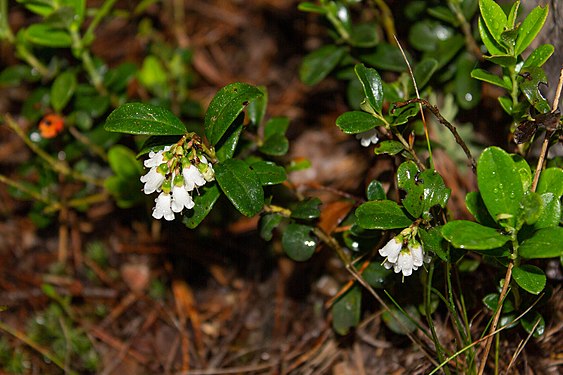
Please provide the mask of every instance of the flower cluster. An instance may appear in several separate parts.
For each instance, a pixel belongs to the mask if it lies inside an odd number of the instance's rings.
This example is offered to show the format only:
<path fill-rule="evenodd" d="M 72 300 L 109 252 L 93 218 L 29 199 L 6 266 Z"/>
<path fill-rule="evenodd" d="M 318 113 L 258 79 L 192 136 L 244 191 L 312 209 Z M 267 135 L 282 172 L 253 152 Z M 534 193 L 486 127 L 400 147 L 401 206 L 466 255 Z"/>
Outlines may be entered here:
<path fill-rule="evenodd" d="M 162 150 L 149 153 L 149 159 L 145 160 L 144 166 L 151 169 L 139 179 L 145 184 L 143 190 L 145 194 L 151 194 L 156 191 L 160 193 L 156 199 L 152 215 L 155 219 L 164 219 L 170 221 L 174 219 L 175 213 L 179 213 L 184 209 L 190 209 L 194 207 L 192 192 L 206 183 L 214 180 L 214 171 L 212 166 L 201 152 L 196 151 L 193 140 L 185 144 L 185 138 L 176 144 L 166 147 Z"/>
<path fill-rule="evenodd" d="M 373 129 L 356 134 L 356 139 L 360 140 L 360 142 L 363 147 L 368 147 L 371 143 L 375 144 L 379 141 L 378 132 L 375 127 L 374 129 Z"/>
<path fill-rule="evenodd" d="M 430 256 L 426 255 L 420 243 L 415 240 L 408 232 L 405 236 L 403 233 L 391 239 L 384 247 L 379 250 L 379 254 L 387 258 L 382 263 L 387 270 L 393 268 L 395 273 L 402 272 L 403 276 L 411 276 L 413 269 L 415 271 L 425 263 L 429 263 L 431 259 Z M 405 238 L 406 237 L 407 246 L 404 246 Z"/>

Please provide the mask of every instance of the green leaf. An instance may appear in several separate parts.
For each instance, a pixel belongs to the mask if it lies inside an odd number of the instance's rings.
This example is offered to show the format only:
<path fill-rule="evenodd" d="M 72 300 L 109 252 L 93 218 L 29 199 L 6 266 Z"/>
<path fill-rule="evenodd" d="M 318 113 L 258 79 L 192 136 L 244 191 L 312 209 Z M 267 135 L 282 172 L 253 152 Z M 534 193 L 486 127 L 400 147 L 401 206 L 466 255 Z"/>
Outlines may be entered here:
<path fill-rule="evenodd" d="M 259 225 L 259 231 L 261 238 L 266 241 L 270 241 L 273 237 L 273 230 L 283 221 L 283 216 L 277 213 L 269 213 L 264 215 L 260 218 Z"/>
<path fill-rule="evenodd" d="M 356 64 L 354 70 L 356 74 L 362 85 L 366 99 L 369 104 L 373 110 L 377 113 L 381 113 L 383 101 L 383 90 L 381 78 L 376 70 L 371 68 L 367 68 L 362 64 Z"/>
<path fill-rule="evenodd" d="M 260 161 L 250 165 L 251 169 L 255 172 L 262 185 L 273 185 L 283 183 L 287 178 L 286 173 L 284 168 L 272 162 L 266 161 Z"/>
<path fill-rule="evenodd" d="M 409 119 L 415 116 L 419 113 L 420 108 L 417 103 L 411 103 L 411 104 L 395 110 L 392 112 L 391 121 L 391 126 L 396 126 L 401 125 L 407 123 Z"/>
<path fill-rule="evenodd" d="M 260 152 L 267 155 L 274 156 L 283 156 L 288 152 L 289 148 L 289 142 L 285 135 L 281 134 L 274 134 L 267 138 L 264 142 L 259 148 Z"/>
<path fill-rule="evenodd" d="M 146 88 L 157 94 L 167 95 L 166 91 L 168 90 L 168 77 L 165 69 L 159 58 L 149 54 L 144 60 L 141 68 L 138 73 L 138 78 L 141 84 Z"/>
<path fill-rule="evenodd" d="M 546 276 L 543 271 L 539 268 L 535 266 L 527 264 L 525 264 L 514 268 L 512 272 L 513 277 L 517 284 L 523 289 L 530 293 L 537 295 L 545 288 L 546 282 Z"/>
<path fill-rule="evenodd" d="M 529 334 L 534 330 L 532 336 L 535 338 L 539 338 L 544 334 L 545 330 L 545 321 L 542 315 L 535 311 L 531 311 L 531 312 L 525 315 L 521 320 L 521 324 L 525 331 Z M 535 331 L 534 329 L 535 326 Z"/>
<path fill-rule="evenodd" d="M 338 64 L 345 55 L 347 51 L 345 47 L 341 47 L 334 45 L 328 45 L 322 47 L 307 55 L 303 60 L 299 70 L 299 75 L 302 82 L 308 85 L 315 85 L 324 79 Z"/>
<path fill-rule="evenodd" d="M 374 288 L 384 288 L 386 281 L 387 277 L 393 273 L 393 269 L 387 269 L 382 265 L 380 261 L 373 261 L 365 268 L 361 275 L 364 280 L 371 286 Z"/>
<path fill-rule="evenodd" d="M 501 44 L 497 42 L 488 29 L 483 20 L 484 19 L 480 17 L 478 21 L 478 27 L 481 39 L 486 47 L 489 54 L 494 55 L 492 54 L 500 55 L 505 54 L 507 51 Z"/>
<path fill-rule="evenodd" d="M 51 88 L 51 104 L 56 113 L 60 113 L 68 103 L 72 97 L 74 93 L 77 86 L 77 82 L 75 74 L 69 71 L 65 71 L 60 74 L 55 80 Z"/>
<path fill-rule="evenodd" d="M 532 174 L 529 163 L 524 158 L 519 155 L 511 155 L 512 158 L 515 164 L 516 169 L 521 180 L 524 191 L 528 191 L 531 186 L 532 182 Z"/>
<path fill-rule="evenodd" d="M 482 69 L 473 69 L 471 72 L 471 77 L 491 84 L 501 87 L 507 90 L 511 90 L 511 87 L 509 86 L 499 77 Z"/>
<path fill-rule="evenodd" d="M 60 48 L 70 47 L 72 44 L 72 40 L 67 30 L 53 28 L 49 25 L 37 23 L 28 27 L 23 34 L 25 39 L 34 44 L 47 47 Z"/>
<path fill-rule="evenodd" d="M 546 258 L 551 258 L 563 256 L 563 227 L 552 227 L 541 229 L 535 232 L 533 236 L 523 241 L 519 248 L 519 255 L 523 258 L 529 259 Z"/>
<path fill-rule="evenodd" d="M 390 140 L 388 141 L 382 141 L 375 145 L 374 152 L 377 155 L 386 154 L 391 155 L 395 155 L 403 151 L 404 151 L 404 147 L 401 143 L 397 141 Z"/>
<path fill-rule="evenodd" d="M 297 204 L 290 214 L 292 218 L 308 220 L 318 218 L 320 215 L 320 210 L 319 208 L 322 203 L 319 198 L 311 198 L 302 201 Z"/>
<path fill-rule="evenodd" d="M 514 29 L 516 25 L 516 19 L 518 15 L 518 12 L 520 4 L 520 0 L 516 0 L 513 4 L 508 15 L 507 20 L 507 29 Z"/>
<path fill-rule="evenodd" d="M 112 195 L 115 199 L 117 204 L 120 208 L 129 208 L 135 206 L 143 200 L 142 185 L 139 179 L 143 172 L 142 164 L 137 160 L 135 155 L 131 150 L 124 146 L 120 145 L 116 145 L 109 149 L 108 154 L 108 162 L 115 175 L 108 178 L 104 181 L 104 186 Z"/>
<path fill-rule="evenodd" d="M 529 103 L 537 109 L 541 113 L 546 113 L 550 111 L 550 107 L 546 100 L 542 95 L 539 89 L 540 84 L 548 84 L 548 80 L 544 70 L 539 67 L 529 67 L 521 69 L 520 74 L 522 75 L 526 75 L 526 78 L 522 78 L 519 88 L 525 96 Z"/>
<path fill-rule="evenodd" d="M 250 102 L 247 108 L 248 117 L 253 124 L 257 126 L 261 123 L 265 115 L 267 107 L 268 101 L 268 94 L 267 90 L 265 86 L 258 86 L 258 90 L 262 91 L 263 95 Z"/>
<path fill-rule="evenodd" d="M 530 67 L 541 67 L 551 56 L 554 52 L 554 46 L 550 44 L 543 44 L 538 47 L 525 59 L 523 67 L 525 68 Z"/>
<path fill-rule="evenodd" d="M 507 28 L 507 16 L 499 5 L 493 0 L 480 0 L 479 5 L 481 16 L 485 24 L 487 29 L 490 33 L 493 38 L 497 43 L 501 43 L 501 35 L 503 31 Z"/>
<path fill-rule="evenodd" d="M 376 46 L 379 41 L 379 37 L 377 31 L 377 24 L 373 23 L 362 23 L 360 24 L 353 24 L 352 27 L 349 41 L 350 45 L 356 47 L 367 48 Z"/>
<path fill-rule="evenodd" d="M 334 331 L 340 335 L 345 335 L 349 333 L 350 329 L 355 327 L 360 323 L 361 303 L 361 288 L 357 285 L 355 285 L 350 289 L 336 301 L 332 307 L 332 324 Z"/>
<path fill-rule="evenodd" d="M 491 63 L 499 65 L 499 66 L 508 68 L 513 66 L 516 65 L 516 59 L 513 55 L 501 54 L 503 55 L 499 55 L 485 56 L 485 59 L 491 62 Z"/>
<path fill-rule="evenodd" d="M 164 108 L 147 104 L 139 103 L 126 103 L 113 111 L 108 117 L 104 125 L 104 130 L 112 132 L 119 132 L 131 134 L 158 135 L 183 135 L 186 131 L 184 124 L 171 112 Z"/>
<path fill-rule="evenodd" d="M 466 205 L 469 211 L 475 218 L 479 223 L 489 227 L 493 227 L 496 226 L 496 222 L 494 220 L 491 216 L 486 207 L 479 192 L 469 192 L 466 196 Z"/>
<path fill-rule="evenodd" d="M 413 73 L 419 90 L 427 84 L 438 67 L 438 61 L 435 59 L 426 57 L 416 65 Z M 414 93 L 414 85 L 413 88 Z"/>
<path fill-rule="evenodd" d="M 194 197 L 194 206 L 192 210 L 188 210 L 185 215 L 184 213 L 183 222 L 188 228 L 193 229 L 197 227 L 205 218 L 209 213 L 217 201 L 221 194 L 216 183 L 211 185 L 207 184 L 202 188 L 198 188 L 198 193 Z"/>
<path fill-rule="evenodd" d="M 26 8 L 32 12 L 45 17 L 49 15 L 50 13 L 54 11 L 55 7 L 53 0 L 17 0 L 17 2 L 23 4 Z"/>
<path fill-rule="evenodd" d="M 290 223 L 285 229 L 282 236 L 282 246 L 286 254 L 292 259 L 296 261 L 304 261 L 309 259 L 314 254 L 318 240 L 312 234 L 313 229 L 311 226 L 294 223 Z"/>
<path fill-rule="evenodd" d="M 121 177 L 128 178 L 139 178 L 143 172 L 143 168 L 139 160 L 137 160 L 135 153 L 125 146 L 119 145 L 115 145 L 108 150 L 108 160 L 110 167 L 115 174 Z"/>
<path fill-rule="evenodd" d="M 535 230 L 539 229 L 557 226 L 559 225 L 562 215 L 562 211 L 561 200 L 552 193 L 548 193 L 541 194 L 541 215 L 534 225 Z"/>
<path fill-rule="evenodd" d="M 475 57 L 468 53 L 464 53 L 457 61 L 456 66 L 456 70 L 454 82 L 455 86 L 455 93 L 457 102 L 461 108 L 467 110 L 473 108 L 479 104 L 481 97 L 481 85 L 479 81 L 471 77 L 471 73 L 476 63 Z"/>
<path fill-rule="evenodd" d="M 252 101 L 264 95 L 260 89 L 254 86 L 244 83 L 232 83 L 219 90 L 212 100 L 206 113 L 204 122 L 206 137 L 213 146 L 217 144 L 232 124 L 247 105 Z"/>
<path fill-rule="evenodd" d="M 390 229 L 405 228 L 412 224 L 412 220 L 405 214 L 401 206 L 399 206 L 396 202 L 388 200 L 378 200 L 376 201 L 371 201 L 363 204 L 356 209 L 355 214 L 357 218 L 357 224 L 365 229 Z"/>
<path fill-rule="evenodd" d="M 419 319 L 420 315 L 416 307 L 412 305 L 408 305 L 404 310 L 408 315 L 405 315 L 402 311 L 395 307 L 391 306 L 382 314 L 382 318 L 387 327 L 392 331 L 396 333 L 405 335 L 415 331 L 417 327 L 415 321 Z"/>
<path fill-rule="evenodd" d="M 464 220 L 458 220 L 449 222 L 442 227 L 442 236 L 456 247 L 461 249 L 478 250 L 488 250 L 497 248 L 505 244 L 511 237 L 504 235 L 495 229 L 473 222 Z"/>
<path fill-rule="evenodd" d="M 520 203 L 520 211 L 518 221 L 519 227 L 524 223 L 531 225 L 536 223 L 542 214 L 543 208 L 543 203 L 541 195 L 537 193 L 529 191 L 526 191 L 523 198 Z"/>
<path fill-rule="evenodd" d="M 417 218 L 422 215 L 427 219 L 429 219 L 431 208 L 437 205 L 444 208 L 450 196 L 451 190 L 446 187 L 442 178 L 435 170 L 427 170 L 420 172 L 415 163 L 411 161 L 407 161 L 400 165 L 397 172 L 398 187 L 407 193 L 405 197 L 402 201 L 404 207 L 413 217 Z"/>
<path fill-rule="evenodd" d="M 477 167 L 477 178 L 481 196 L 490 214 L 499 224 L 514 228 L 519 209 L 519 204 L 523 198 L 524 192 L 522 182 L 514 161 L 510 155 L 503 150 L 497 147 L 488 147 L 480 156 Z"/>
<path fill-rule="evenodd" d="M 231 126 L 224 135 L 221 140 L 216 146 L 216 154 L 218 161 L 224 161 L 233 157 L 243 128 L 243 115 L 239 115 L 239 116 L 234 122 L 234 126 Z"/>
<path fill-rule="evenodd" d="M 300 11 L 307 12 L 311 12 L 315 13 L 324 14 L 328 11 L 323 7 L 310 2 L 302 2 L 298 4 L 298 8 Z"/>
<path fill-rule="evenodd" d="M 239 212 L 246 216 L 251 217 L 258 213 L 262 208 L 264 204 L 264 193 L 259 179 L 257 175 L 244 161 L 236 159 L 228 159 L 215 165 L 215 177 L 219 185 L 227 197 Z"/>
<path fill-rule="evenodd" d="M 454 35 L 454 29 L 450 27 L 446 26 L 442 23 L 435 20 L 425 19 L 425 20 L 417 22 L 409 29 L 408 41 L 416 49 L 420 51 L 429 52 L 436 51 L 439 43 L 448 39 Z"/>
<path fill-rule="evenodd" d="M 264 127 L 264 138 L 268 138 L 274 135 L 285 135 L 286 132 L 289 126 L 289 119 L 286 117 L 273 117 L 267 121 Z"/>
<path fill-rule="evenodd" d="M 381 182 L 380 182 L 376 180 L 372 180 L 369 184 L 366 189 L 366 193 L 367 199 L 371 201 L 376 200 L 385 200 L 386 198 L 386 194 L 382 185 Z"/>
<path fill-rule="evenodd" d="M 518 30 L 518 37 L 516 41 L 515 54 L 517 56 L 521 54 L 533 41 L 543 26 L 546 20 L 548 13 L 548 7 L 546 6 L 544 7 L 538 6 L 531 11 L 521 24 Z"/>
<path fill-rule="evenodd" d="M 372 129 L 376 127 L 385 125 L 385 123 L 381 120 L 368 113 L 360 111 L 350 111 L 344 113 L 338 117 L 336 121 L 336 125 L 346 134 L 355 134 L 364 132 Z"/>
<path fill-rule="evenodd" d="M 537 192 L 541 194 L 548 192 L 553 193 L 559 200 L 563 194 L 563 169 L 555 167 L 545 169 L 545 170 L 541 173 L 537 188 Z"/>
<path fill-rule="evenodd" d="M 137 155 L 137 157 L 147 154 L 152 151 L 157 152 L 161 150 L 166 146 L 171 145 L 178 142 L 181 136 L 178 135 L 171 136 L 152 136 L 148 137 L 140 148 L 140 150 Z"/>
<path fill-rule="evenodd" d="M 360 60 L 364 62 L 368 65 L 381 70 L 387 70 L 395 72 L 402 72 L 406 70 L 407 66 L 399 48 L 396 46 L 385 43 L 379 43 L 375 48 L 375 52 L 366 53 L 360 55 Z"/>
<path fill-rule="evenodd" d="M 442 227 L 433 227 L 428 230 L 419 227 L 418 233 L 422 242 L 423 247 L 427 253 L 427 251 L 431 251 L 435 253 L 444 261 L 449 261 L 448 244 L 444 239 L 441 232 Z"/>

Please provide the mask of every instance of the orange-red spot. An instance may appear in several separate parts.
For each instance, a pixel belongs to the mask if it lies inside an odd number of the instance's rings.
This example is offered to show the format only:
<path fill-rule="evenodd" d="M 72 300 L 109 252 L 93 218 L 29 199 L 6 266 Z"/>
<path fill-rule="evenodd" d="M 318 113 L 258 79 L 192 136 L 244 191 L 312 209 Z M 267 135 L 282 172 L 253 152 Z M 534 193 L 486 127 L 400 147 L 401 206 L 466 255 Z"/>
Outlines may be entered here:
<path fill-rule="evenodd" d="M 64 118 L 56 114 L 46 114 L 42 119 L 39 124 L 39 131 L 41 136 L 48 139 L 56 137 L 64 128 Z"/>

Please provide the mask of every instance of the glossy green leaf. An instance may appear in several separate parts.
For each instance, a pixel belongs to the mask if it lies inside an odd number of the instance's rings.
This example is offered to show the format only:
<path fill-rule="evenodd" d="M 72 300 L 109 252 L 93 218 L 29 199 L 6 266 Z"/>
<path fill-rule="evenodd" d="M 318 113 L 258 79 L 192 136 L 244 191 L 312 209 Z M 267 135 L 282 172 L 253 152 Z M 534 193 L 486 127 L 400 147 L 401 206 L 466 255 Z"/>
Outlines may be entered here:
<path fill-rule="evenodd" d="M 49 25 L 39 23 L 35 23 L 25 29 L 24 34 L 25 39 L 34 44 L 47 47 L 60 48 L 70 47 L 72 44 L 72 40 L 68 31 L 61 29 L 57 29 L 53 28 Z"/>
<path fill-rule="evenodd" d="M 176 143 L 180 139 L 180 135 L 174 135 L 172 136 L 151 136 L 147 138 L 140 148 L 139 153 L 138 151 L 137 157 L 147 154 L 152 151 L 157 152 L 161 150 L 166 146 Z"/>
<path fill-rule="evenodd" d="M 23 4 L 26 8 L 32 12 L 44 17 L 48 16 L 52 12 L 53 12 L 55 8 L 55 4 L 53 0 L 17 0 L 17 2 Z"/>
<path fill-rule="evenodd" d="M 517 61 L 515 57 L 511 55 L 503 54 L 504 55 L 499 55 L 485 56 L 485 59 L 489 61 L 494 64 L 499 65 L 499 66 L 508 68 L 513 66 L 516 65 L 516 61 Z"/>
<path fill-rule="evenodd" d="M 374 148 L 374 153 L 377 155 L 386 154 L 391 155 L 395 155 L 403 151 L 404 151 L 404 147 L 401 142 L 390 140 L 386 141 L 382 141 L 376 144 Z"/>
<path fill-rule="evenodd" d="M 553 168 L 548 168 L 541 172 L 540 178 L 538 183 L 537 190 L 539 194 L 548 192 L 552 193 L 559 199 L 563 194 L 563 169 L 555 167 L 551 167 Z"/>
<path fill-rule="evenodd" d="M 501 55 L 507 52 L 504 47 L 499 44 L 492 35 L 485 24 L 481 16 L 478 21 L 478 27 L 481 39 L 486 47 L 489 54 L 494 55 Z"/>
<path fill-rule="evenodd" d="M 492 293 L 485 296 L 482 300 L 484 305 L 489 309 L 493 311 L 497 311 L 499 300 L 499 293 Z M 506 298 L 503 303 L 502 309 L 502 313 L 505 314 L 513 312 L 515 310 L 513 302 L 510 299 Z"/>
<path fill-rule="evenodd" d="M 540 67 L 551 57 L 554 52 L 554 46 L 550 44 L 543 44 L 538 47 L 525 59 L 523 67 L 525 68 L 530 67 Z"/>
<path fill-rule="evenodd" d="M 375 48 L 374 52 L 365 53 L 360 55 L 360 60 L 370 66 L 376 69 L 393 71 L 396 72 L 402 72 L 407 70 L 407 66 L 401 53 L 397 46 L 392 45 L 385 43 L 379 43 Z"/>
<path fill-rule="evenodd" d="M 539 268 L 535 266 L 526 264 L 513 268 L 512 275 L 517 284 L 523 289 L 530 293 L 537 295 L 545 288 L 546 282 L 546 276 L 543 271 Z"/>
<path fill-rule="evenodd" d="M 365 229 L 390 229 L 405 228 L 412 224 L 412 220 L 406 215 L 401 206 L 399 206 L 396 202 L 388 200 L 378 200 L 376 201 L 371 201 L 363 204 L 356 209 L 355 214 L 357 218 L 357 224 Z"/>
<path fill-rule="evenodd" d="M 413 217 L 428 216 L 431 208 L 437 206 L 445 207 L 450 195 L 451 190 L 446 187 L 442 178 L 435 170 L 427 170 L 420 172 L 415 163 L 411 161 L 407 161 L 400 165 L 397 172 L 398 187 L 407 193 L 402 202 L 404 207 Z"/>
<path fill-rule="evenodd" d="M 0 74 L 0 86 L 15 86 L 20 85 L 22 81 L 33 82 L 38 80 L 42 77 L 31 67 L 27 65 L 21 64 L 7 66 Z"/>
<path fill-rule="evenodd" d="M 264 127 L 264 136 L 266 139 L 276 134 L 286 135 L 285 134 L 289 126 L 289 119 L 286 117 L 273 117 L 267 121 Z"/>
<path fill-rule="evenodd" d="M 213 185 L 206 184 L 203 188 L 199 188 L 197 194 L 194 194 L 194 205 L 193 209 L 187 211 L 184 215 L 183 222 L 188 228 L 193 229 L 197 227 L 205 218 L 209 213 L 217 201 L 221 194 L 217 184 L 211 184 Z"/>
<path fill-rule="evenodd" d="M 146 88 L 157 94 L 165 96 L 167 95 L 168 85 L 168 77 L 165 68 L 159 58 L 153 55 L 148 55 L 144 60 L 141 68 L 138 73 L 139 82 Z"/>
<path fill-rule="evenodd" d="M 256 173 L 260 182 L 263 186 L 268 185 L 273 185 L 283 183 L 287 178 L 286 173 L 284 168 L 272 162 L 266 161 L 260 161 L 250 165 L 251 169 Z"/>
<path fill-rule="evenodd" d="M 265 86 L 258 86 L 258 88 L 262 93 L 263 95 L 257 98 L 249 103 L 247 109 L 248 116 L 251 122 L 252 123 L 257 126 L 260 125 L 265 116 L 268 102 L 268 94 L 267 90 Z"/>
<path fill-rule="evenodd" d="M 529 165 L 526 159 L 519 155 L 515 154 L 511 156 L 515 164 L 516 170 L 521 180 L 524 191 L 528 190 L 531 186 L 532 182 L 532 173 Z"/>
<path fill-rule="evenodd" d="M 216 156 L 219 161 L 224 161 L 233 157 L 243 128 L 243 115 L 241 114 L 223 136 L 220 142 L 216 144 Z"/>
<path fill-rule="evenodd" d="M 519 226 L 525 223 L 531 225 L 537 222 L 542 214 L 543 208 L 543 203 L 541 195 L 537 193 L 529 191 L 526 191 L 520 203 L 520 211 L 518 221 Z"/>
<path fill-rule="evenodd" d="M 526 78 L 522 78 L 520 85 L 519 84 L 520 89 L 530 104 L 536 108 L 541 113 L 546 113 L 550 111 L 550 106 L 539 90 L 540 84 L 548 84 L 548 80 L 544 70 L 539 67 L 528 67 L 521 70 L 520 74 L 526 76 Z"/>
<path fill-rule="evenodd" d="M 480 0 L 479 5 L 481 16 L 485 24 L 487 29 L 490 33 L 493 38 L 497 43 L 501 43 L 501 35 L 503 31 L 507 28 L 507 17 L 503 10 L 497 2 L 493 0 Z"/>
<path fill-rule="evenodd" d="M 506 96 L 501 96 L 503 97 L 499 97 L 496 99 L 500 102 L 499 103 L 505 112 L 511 116 L 513 116 L 514 110 L 513 104 L 511 99 L 510 98 Z"/>
<path fill-rule="evenodd" d="M 541 229 L 535 232 L 533 236 L 523 241 L 519 248 L 519 255 L 524 258 L 528 259 L 547 258 L 553 258 L 563 256 L 563 227 L 552 227 Z"/>
<path fill-rule="evenodd" d="M 55 80 L 51 88 L 51 102 L 53 109 L 57 112 L 61 112 L 68 103 L 74 93 L 77 86 L 77 82 L 75 74 L 69 71 L 67 71 L 60 74 Z"/>
<path fill-rule="evenodd" d="M 355 327 L 360 323 L 361 303 L 361 298 L 362 296 L 361 289 L 357 284 L 352 287 L 334 303 L 332 307 L 332 326 L 336 333 L 341 335 L 345 335 L 349 333 L 350 329 Z"/>
<path fill-rule="evenodd" d="M 520 6 L 520 0 L 516 0 L 513 4 L 509 12 L 507 19 L 507 29 L 514 29 L 516 25 L 516 19 L 518 15 L 518 11 Z"/>
<path fill-rule="evenodd" d="M 113 111 L 107 118 L 103 128 L 107 131 L 133 134 L 156 135 L 181 135 L 185 133 L 186 129 L 183 123 L 171 112 L 164 108 L 147 104 L 139 103 L 126 103 Z"/>
<path fill-rule="evenodd" d="M 277 213 L 269 213 L 261 216 L 259 223 L 259 229 L 260 237 L 266 241 L 271 241 L 273 237 L 273 230 L 279 226 L 283 219 L 283 216 Z"/>
<path fill-rule="evenodd" d="M 252 101 L 264 95 L 260 89 L 254 86 L 244 83 L 232 83 L 219 90 L 210 103 L 206 113 L 204 123 L 205 129 L 205 133 L 211 145 L 216 145 L 227 131 L 228 129 L 247 105 Z"/>
<path fill-rule="evenodd" d="M 391 117 L 391 126 L 396 126 L 401 125 L 407 123 L 410 119 L 418 114 L 420 110 L 419 103 L 413 103 L 398 109 L 394 110 Z"/>
<path fill-rule="evenodd" d="M 461 108 L 466 110 L 474 108 L 480 102 L 481 96 L 481 85 L 478 80 L 471 77 L 471 73 L 476 63 L 476 59 L 468 53 L 464 53 L 457 61 L 456 66 L 456 71 L 454 80 L 455 90 L 455 94 L 457 102 Z"/>
<path fill-rule="evenodd" d="M 422 242 L 423 247 L 426 252 L 431 251 L 438 255 L 443 261 L 449 261 L 448 244 L 444 239 L 441 232 L 442 226 L 438 227 L 433 227 L 428 230 L 419 227 L 418 233 Z"/>
<path fill-rule="evenodd" d="M 436 51 L 439 43 L 448 39 L 454 35 L 454 29 L 445 25 L 442 23 L 435 20 L 425 19 L 424 20 L 417 22 L 410 27 L 409 32 L 408 39 L 413 48 L 418 50 L 427 52 Z"/>
<path fill-rule="evenodd" d="M 371 68 L 367 68 L 362 64 L 357 64 L 354 69 L 355 72 L 362 85 L 366 99 L 369 104 L 373 110 L 377 113 L 381 113 L 383 101 L 383 90 L 381 78 L 376 70 Z"/>
<path fill-rule="evenodd" d="M 488 72 L 482 69 L 473 69 L 471 72 L 471 77 L 491 84 L 504 88 L 508 91 L 512 88 L 506 84 L 503 80 L 503 79 L 496 75 Z"/>
<path fill-rule="evenodd" d="M 76 10 L 71 7 L 67 6 L 60 6 L 55 11 L 51 13 L 44 19 L 43 23 L 55 29 L 69 29 L 78 17 Z"/>
<path fill-rule="evenodd" d="M 465 40 L 461 34 L 456 34 L 450 38 L 443 41 L 439 42 L 437 51 L 432 52 L 428 52 L 424 54 L 423 59 L 435 59 L 438 63 L 436 67 L 437 70 L 440 70 L 446 66 L 458 53 L 461 50 L 465 47 Z"/>
<path fill-rule="evenodd" d="M 502 225 L 507 225 L 514 228 L 519 209 L 519 204 L 524 194 L 522 182 L 515 163 L 510 155 L 503 150 L 497 147 L 488 147 L 480 156 L 477 166 L 477 176 L 478 184 L 481 196 L 489 212 L 494 219 Z"/>
<path fill-rule="evenodd" d="M 533 9 L 527 16 L 521 24 L 518 30 L 518 37 L 516 41 L 515 54 L 518 56 L 531 44 L 538 34 L 543 26 L 546 20 L 548 13 L 548 7 L 546 6 L 543 7 L 539 6 Z"/>
<path fill-rule="evenodd" d="M 479 223 L 489 227 L 493 227 L 496 226 L 496 222 L 494 220 L 491 216 L 486 207 L 479 192 L 469 192 L 466 196 L 466 205 L 469 211 L 475 218 Z"/>
<path fill-rule="evenodd" d="M 385 200 L 386 198 L 386 194 L 382 185 L 381 182 L 380 182 L 376 180 L 372 180 L 368 185 L 366 189 L 366 196 L 369 201 L 378 200 Z"/>
<path fill-rule="evenodd" d="M 317 238 L 312 235 L 313 228 L 311 226 L 294 223 L 290 223 L 285 229 L 282 236 L 282 246 L 286 254 L 292 259 L 296 261 L 304 261 L 309 259 L 314 253 L 318 242 Z"/>
<path fill-rule="evenodd" d="M 558 198 L 552 193 L 548 192 L 540 195 L 541 197 L 541 206 L 542 208 L 541 215 L 534 225 L 535 230 L 539 229 L 557 226 L 559 225 L 562 215 L 562 209 L 561 202 L 560 198 Z"/>
<path fill-rule="evenodd" d="M 365 48 L 374 47 L 379 41 L 379 37 L 377 31 L 377 24 L 373 23 L 362 23 L 360 24 L 353 24 L 351 30 L 349 41 L 350 45 L 357 47 Z"/>
<path fill-rule="evenodd" d="M 303 60 L 299 71 L 299 75 L 302 82 L 308 85 L 315 85 L 321 81 L 335 68 L 346 53 L 346 48 L 333 45 L 326 45 L 307 55 Z"/>
<path fill-rule="evenodd" d="M 257 174 L 244 161 L 236 159 L 228 159 L 215 165 L 215 177 L 221 189 L 239 212 L 246 216 L 251 217 L 257 214 L 262 208 L 264 204 L 264 192 Z"/>
<path fill-rule="evenodd" d="M 259 150 L 264 154 L 272 156 L 283 156 L 288 152 L 289 148 L 289 142 L 285 135 L 281 134 L 274 134 L 269 137 L 264 141 L 262 145 L 259 146 Z"/>
<path fill-rule="evenodd" d="M 539 338 L 544 334 L 545 330 L 545 321 L 542 315 L 535 311 L 531 311 L 531 312 L 525 315 L 520 322 L 525 331 L 529 334 L 534 330 L 532 336 L 535 338 Z"/>
<path fill-rule="evenodd" d="M 115 174 L 121 177 L 139 178 L 143 172 L 143 168 L 141 162 L 136 157 L 135 153 L 125 146 L 117 145 L 110 148 L 108 152 L 108 160 L 110 167 Z"/>
<path fill-rule="evenodd" d="M 319 198 L 310 198 L 312 199 L 307 199 L 300 202 L 292 209 L 291 217 L 298 219 L 314 219 L 320 217 L 320 210 L 319 208 L 322 203 Z"/>
<path fill-rule="evenodd" d="M 344 133 L 349 134 L 355 134 L 367 131 L 372 129 L 378 126 L 383 126 L 384 122 L 381 120 L 368 113 L 360 111 L 350 111 L 344 113 L 337 118 L 336 124 Z"/>
<path fill-rule="evenodd" d="M 474 222 L 463 220 L 450 221 L 442 227 L 442 236 L 456 247 L 461 249 L 476 250 L 488 250 L 497 248 L 505 244 L 511 237 L 504 235 L 494 228 L 486 227 L 480 224 Z"/>

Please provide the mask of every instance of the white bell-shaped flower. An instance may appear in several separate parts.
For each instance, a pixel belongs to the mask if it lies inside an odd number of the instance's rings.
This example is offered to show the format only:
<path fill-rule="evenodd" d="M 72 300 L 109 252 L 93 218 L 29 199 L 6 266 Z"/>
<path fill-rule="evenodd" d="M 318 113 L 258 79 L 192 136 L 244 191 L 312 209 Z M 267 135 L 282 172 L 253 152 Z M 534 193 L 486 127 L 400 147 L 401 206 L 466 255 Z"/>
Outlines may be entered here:
<path fill-rule="evenodd" d="M 171 207 L 173 212 L 181 212 L 184 208 L 189 209 L 193 208 L 195 204 L 190 193 L 186 189 L 184 185 L 179 186 L 175 185 L 172 189 L 172 200 Z"/>
<path fill-rule="evenodd" d="M 397 236 L 388 241 L 388 242 L 384 247 L 379 250 L 379 255 L 386 257 L 386 261 L 393 265 L 397 261 L 399 254 L 402 248 L 403 240 L 402 236 Z M 390 268 L 392 267 L 388 267 L 388 269 Z"/>
<path fill-rule="evenodd" d="M 397 261 L 394 265 L 394 272 L 397 273 L 402 272 L 403 276 L 411 276 L 413 269 L 413 264 L 414 260 L 410 250 L 407 249 L 400 251 Z"/>
<path fill-rule="evenodd" d="M 424 254 L 422 246 L 418 243 L 413 244 L 412 246 L 409 242 L 408 249 L 409 249 L 413 259 L 413 264 L 416 268 L 415 269 L 423 265 L 424 261 Z"/>
<path fill-rule="evenodd" d="M 155 166 L 150 169 L 148 173 L 140 177 L 140 181 L 144 183 L 143 190 L 145 194 L 150 194 L 160 189 L 165 179 L 165 174 L 161 173 L 158 168 L 159 167 Z"/>
<path fill-rule="evenodd" d="M 168 151 L 170 150 L 171 146 L 166 146 L 164 149 L 157 152 L 151 151 L 149 154 L 149 159 L 145 160 L 143 165 L 147 168 L 157 167 L 165 161 L 164 158 L 163 154 Z"/>
<path fill-rule="evenodd" d="M 182 168 L 182 174 L 184 178 L 185 183 L 185 187 L 187 191 L 191 191 L 198 187 L 205 185 L 206 181 L 204 177 L 197 167 L 189 163 Z"/>
<path fill-rule="evenodd" d="M 174 212 L 172 211 L 171 204 L 172 195 L 162 191 L 155 201 L 156 203 L 152 215 L 156 219 L 160 219 L 164 217 L 168 222 L 174 220 Z"/>
<path fill-rule="evenodd" d="M 375 128 L 373 129 L 356 134 L 356 139 L 360 140 L 360 142 L 363 147 L 368 147 L 371 143 L 376 144 L 379 140 L 378 133 L 376 129 Z"/>

